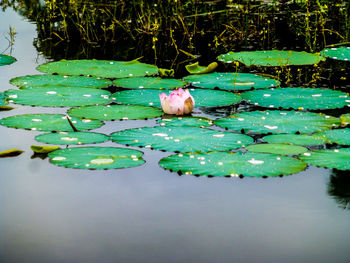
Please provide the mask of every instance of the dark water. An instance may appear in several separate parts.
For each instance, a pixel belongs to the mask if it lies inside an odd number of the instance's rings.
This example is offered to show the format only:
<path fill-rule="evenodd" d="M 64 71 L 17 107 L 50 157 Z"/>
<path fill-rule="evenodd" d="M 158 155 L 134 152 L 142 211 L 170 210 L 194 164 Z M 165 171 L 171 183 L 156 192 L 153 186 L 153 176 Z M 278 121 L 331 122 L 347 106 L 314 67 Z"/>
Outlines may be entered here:
<path fill-rule="evenodd" d="M 32 158 L 30 145 L 35 144 L 34 137 L 39 132 L 11 129 L 0 126 L 0 150 L 15 148 L 23 149 L 25 153 L 17 157 L 0 159 L 0 263 L 18 263 L 135 262 L 299 262 L 350 263 L 350 210 L 344 210 L 328 192 L 329 187 L 345 188 L 349 180 L 335 180 L 335 185 L 330 183 L 330 176 L 340 179 L 348 176 L 328 169 L 312 167 L 298 174 L 281 178 L 199 178 L 192 176 L 179 176 L 159 168 L 157 162 L 168 153 L 143 149 L 146 165 L 128 169 L 101 171 L 85 171 L 62 168 L 49 164 L 48 159 Z M 0 68 L 0 92 L 12 88 L 8 81 L 13 77 L 38 73 L 34 68 L 47 60 L 36 51 L 32 44 L 36 34 L 35 27 L 9 9 L 4 13 L 0 13 L 0 47 L 7 47 L 6 35 L 10 24 L 18 32 L 12 54 L 19 60 L 15 64 Z M 154 121 L 107 122 L 105 127 L 95 130 L 107 134 L 121 129 L 154 125 Z M 0 112 L 1 117 L 18 114 L 44 112 L 63 112 L 67 109 L 32 108 L 16 105 L 16 109 L 8 112 Z M 102 146 L 119 146 L 108 141 Z"/>

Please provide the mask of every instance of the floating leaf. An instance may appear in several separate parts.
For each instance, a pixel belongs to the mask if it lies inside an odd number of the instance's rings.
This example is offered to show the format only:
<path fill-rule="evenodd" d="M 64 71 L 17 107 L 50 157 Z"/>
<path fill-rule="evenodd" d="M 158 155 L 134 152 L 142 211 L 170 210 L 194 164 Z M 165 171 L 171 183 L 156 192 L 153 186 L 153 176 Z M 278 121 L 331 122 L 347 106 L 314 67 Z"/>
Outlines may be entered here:
<path fill-rule="evenodd" d="M 187 82 L 182 81 L 177 79 L 167 79 L 156 77 L 137 77 L 133 78 L 127 78 L 117 79 L 112 82 L 117 86 L 125 88 L 136 89 L 173 89 L 181 87 L 187 85 Z"/>
<path fill-rule="evenodd" d="M 298 155 L 300 154 L 308 151 L 308 149 L 304 147 L 295 145 L 276 143 L 269 143 L 265 144 L 256 144 L 247 146 L 246 149 L 247 150 L 251 152 L 263 153 L 267 153 L 285 155 Z"/>
<path fill-rule="evenodd" d="M 17 60 L 14 57 L 6 55 L 0 54 L 0 66 L 8 65 L 13 63 Z"/>
<path fill-rule="evenodd" d="M 23 115 L 17 115 L 4 118 L 0 120 L 0 125 L 1 125 L 13 128 L 18 128 L 31 130 L 44 131 L 73 131 L 73 129 L 67 120 L 67 116 L 59 114 L 25 114 Z M 98 128 L 102 126 L 103 122 L 96 120 L 85 119 L 81 119 L 73 117 L 71 120 L 75 127 L 79 130 L 89 130 Z"/>
<path fill-rule="evenodd" d="M 174 69 L 169 69 L 171 70 L 167 69 L 164 69 L 160 68 L 159 67 L 158 72 L 160 75 L 160 76 L 165 77 L 170 77 L 174 76 Z"/>
<path fill-rule="evenodd" d="M 10 80 L 10 84 L 24 88 L 41 87 L 51 86 L 58 87 L 56 86 L 73 87 L 99 88 L 109 87 L 108 86 L 112 85 L 112 81 L 105 79 L 96 78 L 92 77 L 80 76 L 73 76 L 51 75 L 28 75 L 14 78 Z"/>
<path fill-rule="evenodd" d="M 236 91 L 241 90 L 248 90 L 253 88 L 258 89 L 271 87 L 280 85 L 278 80 L 277 80 L 250 73 L 236 73 L 232 72 L 226 73 L 221 73 L 215 72 L 215 73 L 199 75 L 191 75 L 184 78 L 185 80 L 189 82 L 194 86 L 211 89 L 217 88 L 227 90 L 232 90 Z"/>
<path fill-rule="evenodd" d="M 165 114 L 161 110 L 156 108 L 136 105 L 101 105 L 99 106 L 90 106 L 73 108 L 68 110 L 68 114 L 72 116 L 84 118 L 88 118 L 102 120 L 116 120 L 139 119 L 149 119 L 159 117 Z"/>
<path fill-rule="evenodd" d="M 350 170 L 350 148 L 341 148 L 337 149 L 327 150 L 322 150 L 305 153 L 300 157 L 303 161 L 311 165 L 329 168 L 333 168 L 341 170 Z"/>
<path fill-rule="evenodd" d="M 24 151 L 16 149 L 9 149 L 11 150 L 7 150 L 0 152 L 0 158 L 10 157 L 14 157 L 19 155 L 23 153 Z"/>
<path fill-rule="evenodd" d="M 224 91 L 213 90 L 193 89 L 189 89 L 190 92 L 195 101 L 196 108 L 201 106 L 210 107 L 230 105 L 241 101 L 241 97 L 233 93 L 228 92 Z M 118 102 L 126 104 L 133 104 L 146 106 L 150 106 L 161 107 L 159 96 L 162 92 L 158 90 L 127 90 L 112 94 L 112 99 Z"/>
<path fill-rule="evenodd" d="M 265 66 L 278 66 L 301 65 L 316 64 L 325 59 L 325 58 L 317 54 L 310 53 L 304 52 L 291 51 L 271 50 L 266 51 L 251 51 L 235 52 L 231 52 L 224 54 L 218 56 L 218 60 L 227 63 L 231 63 L 234 61 L 238 61 L 248 66 L 254 65 Z"/>
<path fill-rule="evenodd" d="M 187 154 L 179 154 L 166 157 L 160 160 L 159 165 L 163 168 L 176 172 L 180 172 L 184 174 L 190 174 L 204 176 L 230 176 L 235 177 L 239 176 L 258 177 L 287 175 L 300 172 L 306 168 L 306 164 L 296 159 L 289 157 L 263 153 L 254 153 L 248 152 L 244 153 L 238 152 L 209 152 L 211 153 Z"/>
<path fill-rule="evenodd" d="M 322 136 L 323 136 L 327 139 L 329 143 L 335 143 L 339 145 L 350 145 L 350 129 L 346 128 L 348 129 L 336 129 L 330 130 L 320 133 L 316 134 Z"/>
<path fill-rule="evenodd" d="M 113 133 L 110 136 L 113 141 L 122 144 L 149 148 L 168 151 L 191 152 L 221 151 L 240 148 L 253 142 L 252 138 L 246 135 L 232 133 L 194 127 L 165 127 L 157 126 L 155 127 L 146 127 L 133 129 L 129 129 Z"/>
<path fill-rule="evenodd" d="M 343 47 L 332 48 L 328 48 L 321 51 L 320 54 L 326 57 L 337 60 L 349 61 L 350 59 L 350 47 L 341 46 Z"/>
<path fill-rule="evenodd" d="M 316 135 L 296 134 L 279 134 L 277 135 L 269 135 L 262 138 L 265 141 L 269 143 L 287 143 L 297 145 L 301 145 L 308 146 L 325 144 L 326 143 L 326 139 L 324 137 Z"/>
<path fill-rule="evenodd" d="M 282 108 L 289 109 L 287 108 L 300 109 L 308 109 L 312 110 L 319 109 L 330 109 L 341 108 L 347 105 L 350 105 L 350 99 L 348 98 L 348 94 L 343 92 L 329 89 L 307 88 L 275 88 L 277 89 L 259 90 L 255 90 L 247 92 L 241 95 L 244 99 L 255 105 L 272 108 Z"/>
<path fill-rule="evenodd" d="M 0 92 L 0 111 L 9 110 L 13 109 L 12 107 L 6 106 L 7 104 L 7 100 L 6 102 L 5 97 L 2 92 L 1 94 Z"/>
<path fill-rule="evenodd" d="M 54 151 L 60 149 L 60 147 L 54 146 L 43 146 L 35 145 L 31 145 L 31 148 L 34 153 L 41 154 L 46 154 Z"/>
<path fill-rule="evenodd" d="M 50 153 L 49 152 L 50 162 L 56 165 L 65 167 L 69 168 L 88 169 L 108 169 L 125 168 L 137 166 L 141 165 L 146 162 L 142 158 L 143 153 L 139 151 L 130 149 L 119 148 L 111 147 L 80 147 L 76 148 L 61 149 Z"/>
<path fill-rule="evenodd" d="M 134 77 L 150 75 L 157 74 L 158 70 L 156 66 L 148 64 L 142 63 L 136 60 L 130 61 L 120 61 L 98 60 L 60 60 L 62 61 L 51 62 L 44 64 L 40 65 L 37 69 L 42 72 L 49 73 L 55 73 L 63 75 L 87 75 L 99 77 L 110 78 L 117 78 Z"/>
<path fill-rule="evenodd" d="M 191 74 L 201 74 L 210 73 L 214 71 L 217 68 L 218 64 L 217 62 L 210 63 L 207 67 L 201 66 L 200 67 L 198 62 L 195 63 L 191 64 L 185 66 L 186 70 Z"/>
<path fill-rule="evenodd" d="M 339 119 L 327 115 L 308 112 L 288 111 L 255 111 L 251 112 L 244 112 L 230 116 L 226 118 L 216 119 L 215 124 L 221 127 L 233 130 L 239 130 L 243 129 L 247 132 L 264 133 L 294 133 L 298 132 L 303 133 L 311 133 L 326 130 L 339 125 Z"/>
<path fill-rule="evenodd" d="M 111 93 L 109 91 L 97 89 L 90 88 L 74 87 L 53 86 L 49 87 L 37 87 L 22 89 L 11 89 L 6 91 L 5 94 L 11 102 L 18 104 L 25 105 L 37 106 L 56 107 L 67 107 L 87 105 L 104 104 L 109 102 Z"/>
<path fill-rule="evenodd" d="M 39 135 L 35 137 L 35 140 L 39 142 L 51 144 L 62 145 L 75 145 L 88 144 L 101 143 L 105 142 L 109 140 L 109 136 L 108 136 L 104 134 L 91 132 L 60 132 L 58 133 L 48 133 Z"/>
<path fill-rule="evenodd" d="M 203 117 L 171 117 L 169 118 L 164 118 L 160 120 L 157 120 L 157 124 L 158 123 L 162 126 L 172 127 L 175 126 L 183 127 L 184 126 L 203 127 L 207 127 L 213 125 L 213 121 L 207 118 Z"/>
<path fill-rule="evenodd" d="M 346 114 L 344 114 L 340 116 L 341 124 L 344 126 L 348 125 L 349 123 L 350 125 L 350 113 Z"/>

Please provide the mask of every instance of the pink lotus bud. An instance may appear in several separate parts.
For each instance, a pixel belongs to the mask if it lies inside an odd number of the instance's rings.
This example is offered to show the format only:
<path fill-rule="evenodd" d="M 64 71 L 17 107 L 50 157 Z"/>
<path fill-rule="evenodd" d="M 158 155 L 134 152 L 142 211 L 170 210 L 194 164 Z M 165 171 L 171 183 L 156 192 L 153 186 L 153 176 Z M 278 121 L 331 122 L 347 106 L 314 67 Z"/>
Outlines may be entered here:
<path fill-rule="evenodd" d="M 179 90 L 173 90 L 168 97 L 165 93 L 159 94 L 160 99 L 161 103 L 162 109 L 166 114 L 171 114 L 182 115 L 191 113 L 193 108 L 195 104 L 195 102 L 193 98 L 190 94 L 188 90 L 189 89 L 184 90 L 181 88 L 177 89 Z"/>

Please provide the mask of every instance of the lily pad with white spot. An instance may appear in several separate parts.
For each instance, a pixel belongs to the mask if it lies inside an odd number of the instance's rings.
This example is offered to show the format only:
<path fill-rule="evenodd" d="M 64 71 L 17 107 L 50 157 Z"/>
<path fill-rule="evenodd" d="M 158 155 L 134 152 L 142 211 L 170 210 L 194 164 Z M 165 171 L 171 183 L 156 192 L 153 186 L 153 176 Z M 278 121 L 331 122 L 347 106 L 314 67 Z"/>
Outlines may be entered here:
<path fill-rule="evenodd" d="M 22 89 L 11 89 L 6 91 L 5 94 L 10 101 L 17 104 L 26 105 L 36 106 L 55 107 L 68 107 L 88 105 L 104 104 L 110 102 L 110 97 L 111 93 L 109 91 L 90 88 L 74 87 L 54 86 L 49 87 L 37 87 Z"/>
<path fill-rule="evenodd" d="M 116 120 L 139 119 L 150 119 L 162 116 L 164 114 L 161 110 L 156 108 L 136 105 L 100 105 L 96 106 L 90 106 L 73 108 L 68 110 L 68 114 L 75 117 L 96 119 L 101 120 Z"/>
<path fill-rule="evenodd" d="M 231 52 L 224 54 L 218 56 L 218 60 L 227 63 L 231 63 L 234 61 L 238 61 L 248 66 L 254 65 L 263 66 L 278 66 L 301 65 L 310 65 L 319 63 L 321 61 L 325 60 L 325 58 L 319 54 L 303 52 L 293 51 L 269 50 L 264 51 L 249 51 L 235 52 Z"/>
<path fill-rule="evenodd" d="M 327 141 L 324 137 L 317 135 L 297 134 L 277 134 L 275 135 L 268 135 L 263 137 L 262 139 L 267 142 L 270 143 L 287 143 L 295 145 L 307 146 L 320 145 L 327 143 Z"/>
<path fill-rule="evenodd" d="M 204 88 L 212 89 L 217 88 L 225 90 L 240 91 L 240 90 L 259 89 L 277 86 L 280 84 L 278 80 L 254 74 L 248 73 L 236 73 L 234 72 L 222 73 L 214 72 L 216 73 L 197 75 L 191 75 L 183 78 L 194 86 Z"/>
<path fill-rule="evenodd" d="M 340 47 L 328 48 L 321 51 L 320 54 L 331 59 L 339 60 L 348 61 L 350 60 L 350 47 L 342 46 Z"/>
<path fill-rule="evenodd" d="M 304 147 L 300 146 L 287 144 L 277 143 L 267 143 L 265 144 L 256 144 L 247 146 L 246 149 L 247 150 L 251 152 L 263 153 L 267 153 L 285 155 L 298 155 L 300 154 L 308 151 L 308 149 Z"/>
<path fill-rule="evenodd" d="M 6 55 L 0 54 L 0 66 L 8 65 L 13 63 L 17 60 L 14 57 Z"/>
<path fill-rule="evenodd" d="M 350 148 L 340 148 L 338 149 L 322 150 L 305 153 L 300 157 L 302 160 L 308 164 L 316 166 L 330 168 L 334 168 L 340 170 L 350 170 Z"/>
<path fill-rule="evenodd" d="M 177 172 L 184 174 L 190 174 L 202 176 L 215 176 L 219 177 L 226 176 L 236 177 L 240 176 L 251 177 L 273 177 L 298 173 L 306 168 L 306 164 L 301 161 L 291 157 L 262 153 L 256 153 L 248 152 L 244 153 L 240 152 L 210 152 L 208 153 L 200 153 L 196 154 L 186 153 L 168 156 L 160 160 L 159 164 L 162 168 Z"/>
<path fill-rule="evenodd" d="M 350 129 L 348 128 L 344 129 L 336 129 L 330 130 L 320 133 L 316 134 L 325 137 L 329 143 L 334 143 L 340 145 L 350 145 Z"/>
<path fill-rule="evenodd" d="M 160 90 L 165 89 L 174 89 L 182 87 L 188 84 L 187 83 L 187 82 L 177 79 L 164 78 L 156 77 L 135 77 L 133 78 L 123 78 L 114 80 L 113 82 L 116 86 L 131 89 L 156 89 Z"/>
<path fill-rule="evenodd" d="M 158 121 L 156 122 L 162 126 L 172 127 L 177 126 L 181 127 L 184 126 L 203 127 L 208 127 L 212 125 L 213 125 L 213 121 L 210 119 L 203 117 L 171 117 L 167 118 L 164 118 L 160 120 L 156 120 Z"/>
<path fill-rule="evenodd" d="M 58 87 L 56 86 L 73 87 L 99 88 L 104 88 L 112 85 L 112 81 L 106 79 L 90 77 L 82 76 L 74 76 L 52 75 L 46 74 L 44 75 L 30 75 L 18 77 L 11 79 L 10 82 L 13 85 L 23 88 L 42 87 L 51 86 Z"/>
<path fill-rule="evenodd" d="M 50 162 L 56 165 L 65 167 L 69 168 L 86 169 L 95 169 L 97 170 L 108 169 L 125 168 L 138 166 L 144 164 L 145 162 L 142 158 L 143 153 L 140 151 L 129 149 L 120 148 L 112 147 L 79 147 L 75 148 L 62 149 L 49 153 Z"/>
<path fill-rule="evenodd" d="M 350 124 L 350 113 L 346 113 L 348 114 L 344 114 L 340 116 L 341 123 L 344 127 L 345 126 Z"/>
<path fill-rule="evenodd" d="M 237 103 L 241 101 L 241 97 L 236 94 L 230 92 L 215 90 L 193 89 L 189 89 L 190 93 L 194 99 L 196 107 L 211 107 L 231 105 Z M 155 90 L 127 90 L 123 91 L 117 92 L 112 95 L 112 99 L 118 102 L 126 104 L 133 104 L 146 106 L 150 106 L 161 107 L 159 95 L 163 91 Z"/>
<path fill-rule="evenodd" d="M 273 133 L 277 134 L 282 133 L 310 133 L 327 130 L 328 129 L 339 126 L 340 120 L 337 118 L 323 114 L 307 112 L 291 111 L 254 111 L 250 112 L 244 112 L 229 116 L 229 117 L 217 119 L 214 123 L 218 126 L 232 130 L 243 130 L 249 133 Z"/>
<path fill-rule="evenodd" d="M 39 135 L 38 134 L 35 138 L 36 141 L 49 144 L 60 145 L 75 145 L 90 144 L 101 143 L 105 142 L 109 140 L 109 136 L 106 135 L 101 133 L 87 132 L 60 132 L 58 133 L 47 133 Z"/>
<path fill-rule="evenodd" d="M 340 91 L 328 89 L 310 88 L 300 88 L 295 87 L 291 88 L 281 88 L 261 90 L 255 90 L 246 92 L 242 94 L 242 97 L 250 103 L 264 107 L 275 108 L 283 108 L 287 109 L 291 108 L 296 109 L 308 109 L 312 110 L 321 109 L 330 109 L 341 108 L 345 106 L 350 105 L 350 99 L 348 96 L 348 94 Z"/>
<path fill-rule="evenodd" d="M 0 120 L 0 124 L 7 127 L 25 129 L 29 130 L 44 131 L 73 131 L 72 127 L 67 119 L 67 116 L 60 114 L 47 114 L 44 113 L 40 114 L 28 114 L 11 116 L 1 119 Z M 81 131 L 95 129 L 103 126 L 103 122 L 98 120 L 82 119 L 72 117 L 71 121 L 77 130 Z"/>
<path fill-rule="evenodd" d="M 118 132 L 112 133 L 110 136 L 113 142 L 133 146 L 137 146 L 167 151 L 180 152 L 197 152 L 222 151 L 240 148 L 253 142 L 252 138 L 246 135 L 219 131 L 195 127 L 167 127 L 158 126 L 154 127 L 147 127 L 123 130 Z"/>
<path fill-rule="evenodd" d="M 142 63 L 136 60 L 130 61 L 122 61 L 100 60 L 93 60 L 64 60 L 42 64 L 37 69 L 42 72 L 49 73 L 56 73 L 62 75 L 86 75 L 98 77 L 111 78 L 117 78 L 136 77 L 157 74 L 159 69 L 153 65 Z"/>

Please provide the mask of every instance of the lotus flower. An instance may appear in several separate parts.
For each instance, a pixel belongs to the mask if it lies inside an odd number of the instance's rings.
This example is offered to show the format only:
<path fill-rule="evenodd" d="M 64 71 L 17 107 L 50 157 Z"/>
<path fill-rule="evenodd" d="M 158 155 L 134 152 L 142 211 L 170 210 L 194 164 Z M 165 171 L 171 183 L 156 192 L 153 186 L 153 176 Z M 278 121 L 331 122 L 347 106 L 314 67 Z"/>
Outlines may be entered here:
<path fill-rule="evenodd" d="M 193 108 L 195 104 L 195 102 L 193 98 L 190 94 L 188 90 L 189 89 L 184 90 L 181 88 L 177 89 L 179 90 L 173 90 L 168 97 L 165 93 L 159 94 L 162 110 L 167 114 L 171 114 L 182 115 L 191 113 Z"/>

